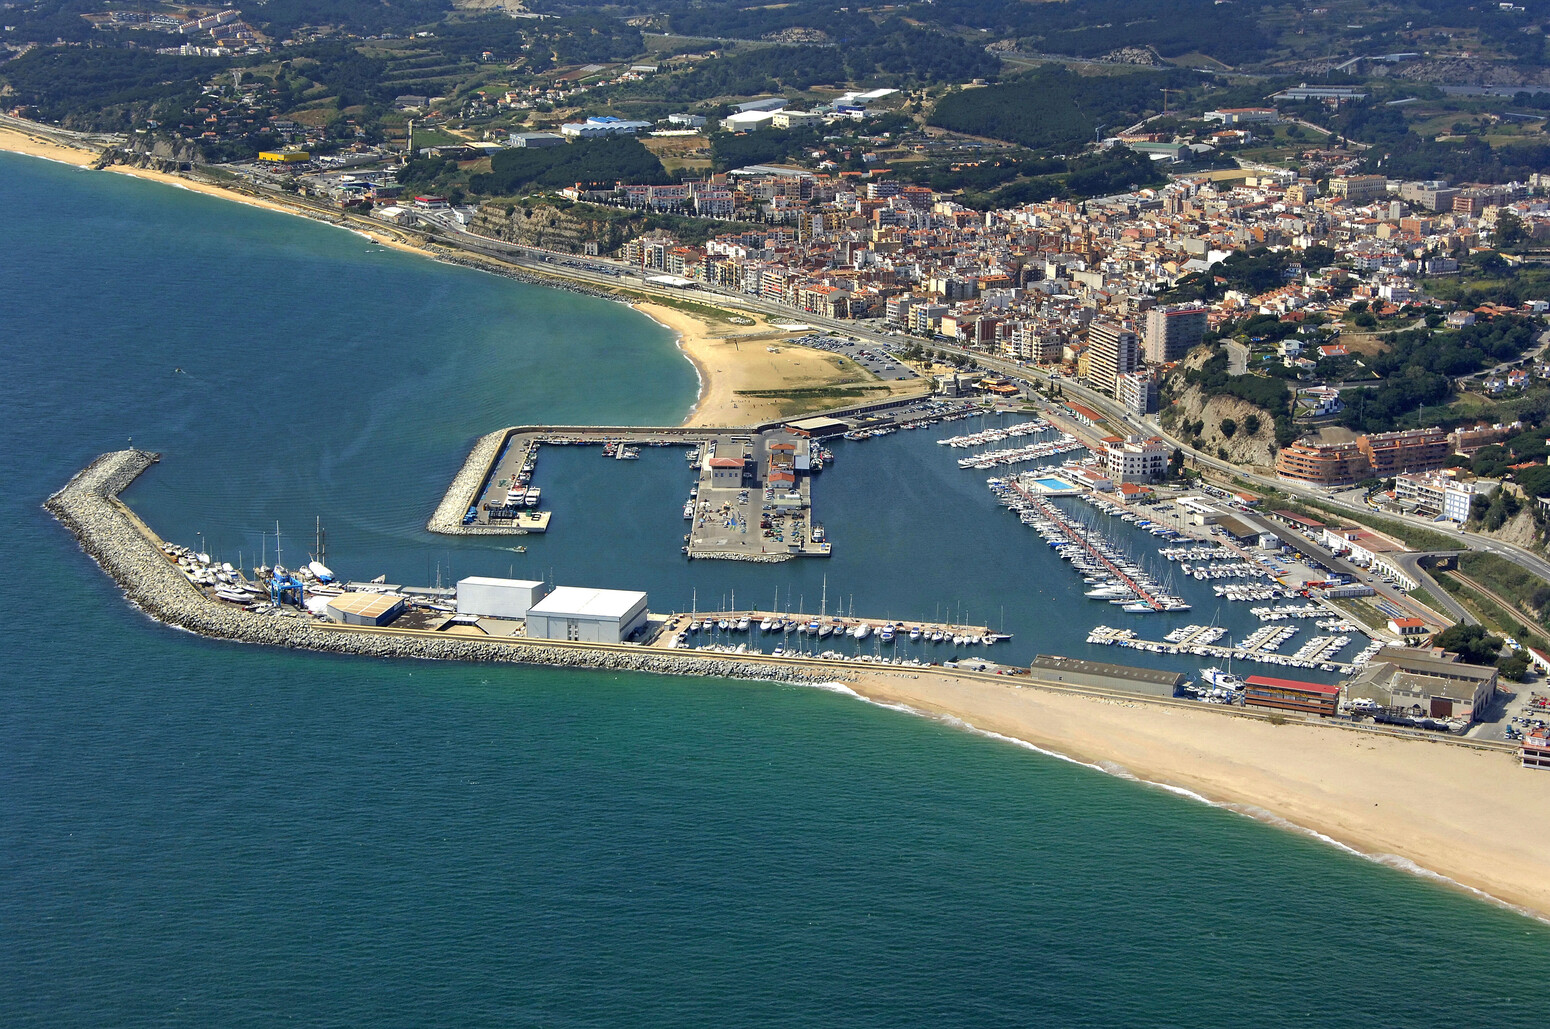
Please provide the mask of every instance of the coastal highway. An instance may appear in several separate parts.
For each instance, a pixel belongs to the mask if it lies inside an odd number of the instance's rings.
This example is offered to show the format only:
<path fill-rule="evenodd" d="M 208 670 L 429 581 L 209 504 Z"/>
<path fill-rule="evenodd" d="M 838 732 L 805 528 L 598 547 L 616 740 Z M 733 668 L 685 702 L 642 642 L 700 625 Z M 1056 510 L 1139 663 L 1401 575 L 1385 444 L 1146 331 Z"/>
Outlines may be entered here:
<path fill-rule="evenodd" d="M 467 231 L 448 217 L 427 238 L 429 242 L 508 263 L 521 269 L 602 289 L 677 300 L 703 298 L 705 303 L 794 320 L 879 343 L 899 343 L 900 335 L 851 320 L 835 319 L 706 284 L 690 290 L 647 283 L 640 268 L 604 257 L 588 257 L 499 241 Z M 1115 400 L 1065 375 L 1056 377 L 1037 367 L 939 340 L 929 341 L 932 348 L 974 359 L 981 368 L 1013 378 L 1058 384 L 1064 394 L 1101 412 L 1115 425 L 1124 425 L 1134 432 L 1158 436 L 1188 455 L 1197 466 L 1305 500 L 1314 500 L 1349 513 L 1354 518 L 1373 517 L 1372 510 L 1325 491 L 1263 475 L 1204 453 L 1171 436 L 1154 418 L 1143 419 L 1123 409 Z M 1550 561 L 1526 548 L 1404 514 L 1384 514 L 1387 518 L 1457 538 L 1460 550 L 1477 550 L 1502 556 L 1550 583 Z M 380 233 L 387 227 L 381 222 L 328 207 L 300 201 L 337 223 L 352 224 Z M 274 195 L 294 204 L 299 201 L 294 195 L 273 191 Z"/>

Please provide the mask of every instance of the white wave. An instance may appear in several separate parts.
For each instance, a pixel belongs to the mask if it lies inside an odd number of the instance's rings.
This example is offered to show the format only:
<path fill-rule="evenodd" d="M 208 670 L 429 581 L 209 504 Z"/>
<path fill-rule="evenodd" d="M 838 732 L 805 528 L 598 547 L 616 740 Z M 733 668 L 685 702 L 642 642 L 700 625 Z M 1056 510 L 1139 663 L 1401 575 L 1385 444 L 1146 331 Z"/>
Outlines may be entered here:
<path fill-rule="evenodd" d="M 1411 859 L 1398 855 L 1363 851 L 1326 834 L 1294 822 L 1254 805 L 1215 801 L 1189 789 L 1168 783 L 1140 778 L 1121 765 L 1113 762 L 1087 762 L 1024 740 L 980 728 L 958 717 L 922 711 L 905 704 L 879 702 L 862 696 L 842 683 L 822 684 L 821 688 L 838 687 L 833 691 L 847 693 L 868 704 L 922 717 L 987 738 L 1144 786 L 1157 789 L 1206 806 L 1223 810 L 1277 828 L 1305 836 L 1365 861 L 1461 890 L 1489 903 L 1546 924 L 1550 924 L 1550 917 L 1512 903 L 1418 864 Z"/>
<path fill-rule="evenodd" d="M 858 699 L 865 699 L 848 686 L 842 683 L 835 681 L 834 682 L 814 683 L 803 684 L 813 688 L 842 694 Z"/>

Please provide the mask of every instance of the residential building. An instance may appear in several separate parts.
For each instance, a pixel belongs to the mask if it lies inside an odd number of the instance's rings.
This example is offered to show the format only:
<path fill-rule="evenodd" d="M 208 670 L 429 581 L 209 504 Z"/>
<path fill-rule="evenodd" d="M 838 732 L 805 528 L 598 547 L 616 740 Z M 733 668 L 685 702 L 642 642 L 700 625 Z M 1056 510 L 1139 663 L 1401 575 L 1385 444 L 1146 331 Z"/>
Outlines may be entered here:
<path fill-rule="evenodd" d="M 1126 410 L 1139 415 L 1155 413 L 1158 407 L 1158 390 L 1154 375 L 1147 368 L 1139 371 L 1124 374 L 1119 376 L 1116 383 L 1116 398 Z"/>
<path fill-rule="evenodd" d="M 1352 203 L 1360 204 L 1383 198 L 1387 195 L 1387 178 L 1381 175 L 1353 175 L 1332 178 L 1329 183 L 1332 196 L 1343 198 Z"/>
<path fill-rule="evenodd" d="M 1140 345 L 1136 334 L 1130 329 L 1116 322 L 1094 321 L 1089 328 L 1089 380 L 1094 387 L 1111 396 L 1115 395 L 1118 376 L 1135 372 L 1140 365 Z"/>
<path fill-rule="evenodd" d="M 1161 437 L 1142 437 L 1133 435 L 1127 438 L 1109 437 L 1104 440 L 1104 454 L 1107 477 L 1113 483 L 1158 481 L 1166 476 L 1168 460 L 1172 450 Z"/>
<path fill-rule="evenodd" d="M 1446 432 L 1438 427 L 1367 435 L 1358 438 L 1357 445 L 1370 466 L 1370 475 L 1380 478 L 1394 477 L 1401 473 L 1423 471 L 1441 468 L 1445 463 L 1450 451 Z"/>
<path fill-rule="evenodd" d="M 1195 346 L 1201 343 L 1207 324 L 1208 309 L 1198 305 L 1177 305 L 1154 308 L 1146 312 L 1144 333 L 1146 361 L 1155 364 L 1171 363 L 1180 360 Z"/>
<path fill-rule="evenodd" d="M 1327 444 L 1296 442 L 1283 447 L 1277 454 L 1275 465 L 1277 476 L 1284 479 L 1320 486 L 1349 485 L 1367 476 L 1367 461 L 1355 443 Z"/>

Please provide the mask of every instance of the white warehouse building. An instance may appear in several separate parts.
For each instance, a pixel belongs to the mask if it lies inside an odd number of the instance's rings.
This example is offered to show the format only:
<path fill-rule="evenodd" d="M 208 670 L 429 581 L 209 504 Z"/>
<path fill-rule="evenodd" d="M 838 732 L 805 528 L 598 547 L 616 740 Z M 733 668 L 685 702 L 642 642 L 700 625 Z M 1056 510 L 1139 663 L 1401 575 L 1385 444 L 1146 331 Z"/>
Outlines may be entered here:
<path fill-rule="evenodd" d="M 486 577 L 469 577 L 458 581 L 456 588 L 456 610 L 459 615 L 508 619 L 523 619 L 527 617 L 529 609 L 548 592 L 547 584 L 539 581 Z"/>
<path fill-rule="evenodd" d="M 621 643 L 647 624 L 647 594 L 643 592 L 560 586 L 556 588 L 527 611 L 526 636 L 531 639 L 565 640 L 598 643 Z"/>

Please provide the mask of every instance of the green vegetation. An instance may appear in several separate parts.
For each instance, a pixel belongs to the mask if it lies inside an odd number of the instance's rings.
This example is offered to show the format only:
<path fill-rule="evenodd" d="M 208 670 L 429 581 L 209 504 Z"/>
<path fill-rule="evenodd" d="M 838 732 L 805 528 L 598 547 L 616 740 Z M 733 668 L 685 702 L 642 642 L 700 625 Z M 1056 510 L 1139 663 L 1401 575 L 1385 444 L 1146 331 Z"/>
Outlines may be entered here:
<path fill-rule="evenodd" d="M 1142 72 L 1082 77 L 1058 65 L 1048 65 L 990 87 L 952 92 L 943 98 L 931 113 L 930 123 L 955 131 L 1010 141 L 1035 149 L 1052 152 L 1077 149 L 1092 140 L 1099 126 L 1119 129 L 1161 109 L 1161 88 L 1181 88 L 1198 83 L 1199 75 L 1178 71 L 1164 73 Z"/>
<path fill-rule="evenodd" d="M 1383 337 L 1389 349 L 1371 360 L 1373 371 L 1384 380 L 1380 386 L 1343 391 L 1342 398 L 1346 408 L 1340 423 L 1358 431 L 1379 432 L 1414 426 L 1418 407 L 1424 404 L 1443 404 L 1455 394 L 1455 378 L 1477 372 L 1501 363 L 1517 361 L 1533 344 L 1539 325 L 1526 318 L 1501 317 L 1453 331 L 1418 329 L 1389 334 Z"/>
<path fill-rule="evenodd" d="M 536 149 L 520 148 L 503 150 L 493 155 L 490 173 L 473 175 L 468 182 L 472 192 L 487 195 L 515 195 L 536 187 L 561 188 L 578 184 L 595 184 L 612 188 L 617 181 L 647 184 L 673 182 L 660 161 L 637 139 L 628 135 L 576 141 L 566 146 Z"/>
<path fill-rule="evenodd" d="M 1471 587 L 1453 575 L 1444 573 L 1439 578 L 1439 582 L 1480 622 L 1495 629 L 1504 635 L 1511 635 L 1521 644 L 1542 649 L 1548 647 L 1545 638 L 1527 625 L 1518 617 L 1479 590 Z M 1508 671 L 1507 662 L 1517 656 L 1517 651 L 1497 662 L 1506 676 Z M 1513 660 L 1513 669 L 1518 666 Z"/>
<path fill-rule="evenodd" d="M 1274 252 L 1266 248 L 1236 251 L 1206 272 L 1195 272 L 1180 279 L 1163 298 L 1170 303 L 1189 301 L 1210 301 L 1218 299 L 1228 290 L 1235 290 L 1254 295 L 1270 291 L 1286 284 L 1299 269 L 1314 270 L 1334 264 L 1337 256 L 1333 249 L 1319 244 L 1299 252 L 1286 251 Z"/>
<path fill-rule="evenodd" d="M 1483 626 L 1459 623 L 1433 636 L 1433 645 L 1459 654 L 1463 661 L 1474 664 L 1489 664 L 1494 661 L 1503 644 L 1501 637 L 1491 636 Z"/>
<path fill-rule="evenodd" d="M 1232 375 L 1228 373 L 1228 355 L 1225 348 L 1218 346 L 1210 358 L 1198 369 L 1187 369 L 1181 373 L 1184 383 L 1199 387 L 1205 397 L 1222 396 L 1233 396 L 1263 410 L 1275 421 L 1277 445 L 1285 445 L 1297 437 L 1290 416 L 1292 395 L 1283 379 L 1256 374 Z M 1224 435 L 1232 435 L 1222 426 Z M 1233 433 L 1238 428 L 1234 422 Z"/>
<path fill-rule="evenodd" d="M 1316 499 L 1294 499 L 1279 490 L 1257 487 L 1253 490 L 1266 498 L 1267 503 L 1277 509 L 1283 509 L 1317 521 L 1328 522 L 1332 517 L 1335 524 L 1358 524 L 1387 535 L 1418 551 L 1439 552 L 1460 551 L 1465 545 L 1457 539 L 1436 531 L 1363 513 L 1357 516 L 1344 509 Z"/>
<path fill-rule="evenodd" d="M 1460 555 L 1458 564 L 1461 572 L 1477 582 L 1489 585 L 1491 592 L 1515 605 L 1521 614 L 1544 625 L 1550 625 L 1550 583 L 1518 565 L 1497 555 L 1481 552 L 1471 552 Z"/>
<path fill-rule="evenodd" d="M 1502 183 L 1512 181 L 1526 181 L 1530 174 L 1550 167 L 1550 143 L 1527 142 L 1493 148 L 1487 141 L 1479 137 L 1443 140 L 1423 139 L 1410 132 L 1405 139 L 1394 145 L 1384 144 L 1381 153 L 1376 150 L 1369 152 L 1362 163 L 1365 171 L 1381 170 L 1390 177 L 1410 179 L 1441 178 L 1456 182 Z"/>
<path fill-rule="evenodd" d="M 1446 610 L 1429 591 L 1424 588 L 1420 588 L 1408 592 L 1408 598 L 1440 614 L 1446 615 Z"/>

